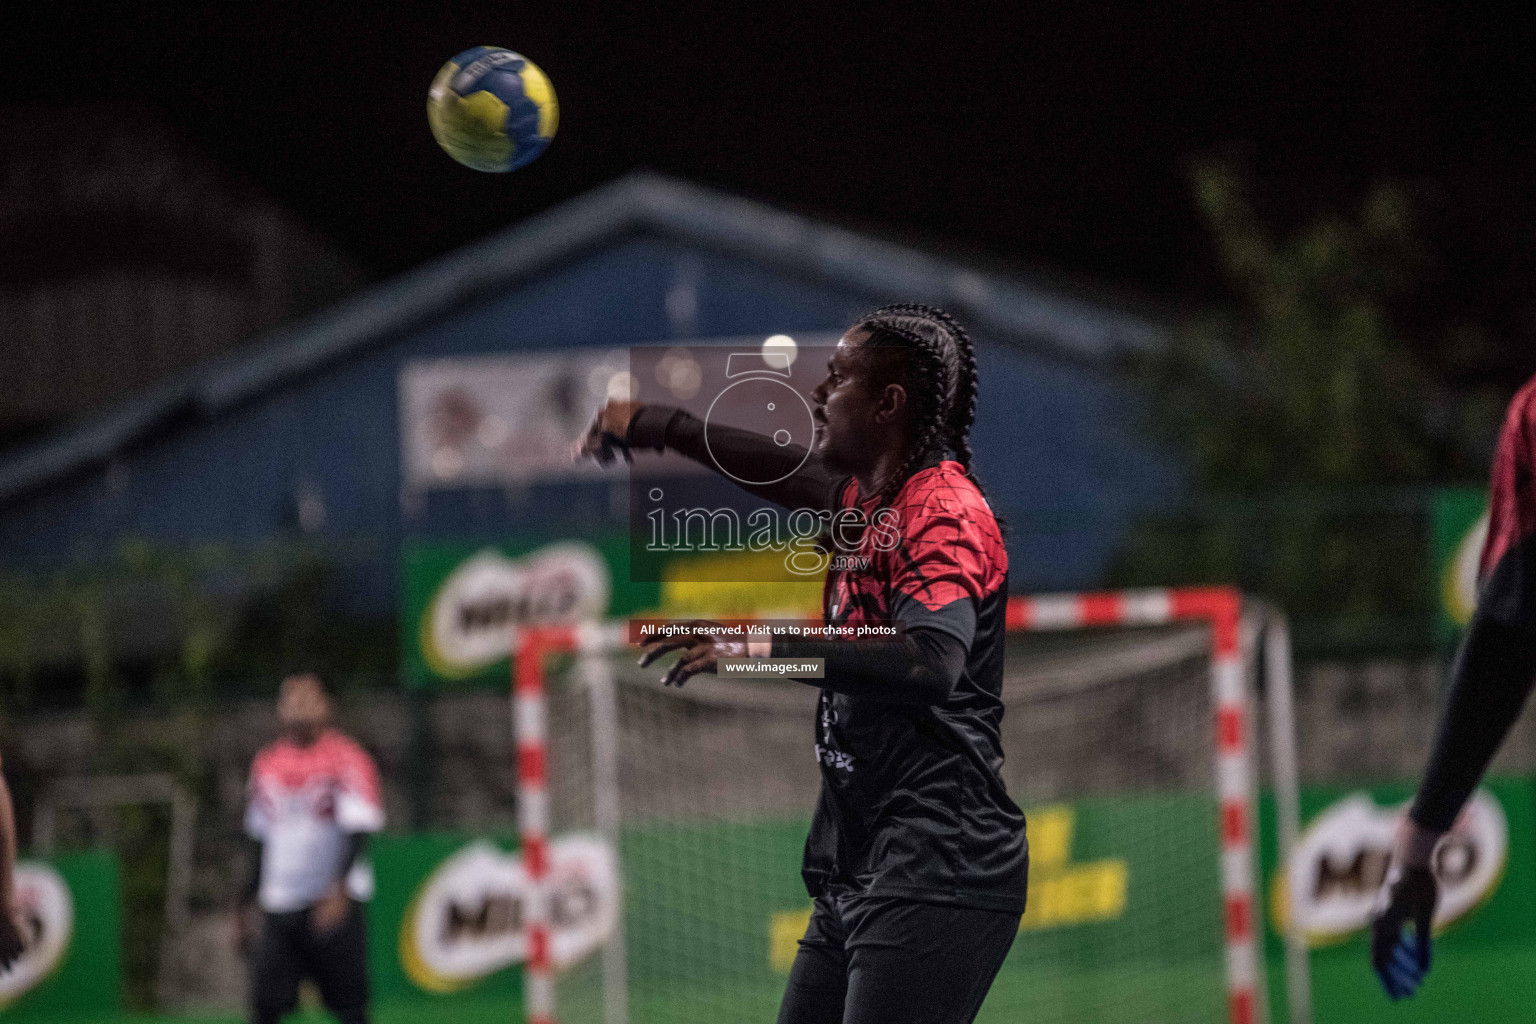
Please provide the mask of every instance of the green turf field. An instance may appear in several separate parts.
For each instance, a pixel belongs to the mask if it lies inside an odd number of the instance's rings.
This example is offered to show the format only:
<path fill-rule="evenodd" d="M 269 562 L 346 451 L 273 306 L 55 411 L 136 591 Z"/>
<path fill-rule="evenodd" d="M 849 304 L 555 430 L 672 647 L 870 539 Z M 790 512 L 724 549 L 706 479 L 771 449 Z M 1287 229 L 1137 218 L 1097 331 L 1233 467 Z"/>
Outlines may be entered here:
<path fill-rule="evenodd" d="M 1447 950 L 1439 958 L 1420 996 L 1393 1006 L 1379 990 L 1366 965 L 1362 957 L 1324 955 L 1313 967 L 1315 1024 L 1354 1024 L 1377 1021 L 1407 1024 L 1453 1021 L 1499 1024 L 1536 1021 L 1536 1005 L 1530 997 L 1536 982 L 1536 949 Z M 979 1024 L 1043 1024 L 1056 1021 L 1078 1024 L 1224 1024 L 1224 1012 L 1212 1002 L 1212 986 L 1221 984 L 1206 971 L 1168 968 L 1152 971 L 1085 971 L 1045 978 L 1015 973 L 999 979 L 981 1013 Z M 778 989 L 678 990 L 633 993 L 630 1018 L 633 1024 L 664 1024 L 700 1020 L 772 1022 L 778 1004 Z M 380 1004 L 374 1016 L 376 1024 L 508 1024 L 522 1019 L 517 1001 L 502 997 L 452 999 L 451 1012 L 439 1004 L 400 1002 Z M 75 1021 L 70 1024 L 238 1024 L 238 1017 L 126 1015 Z M 331 1019 L 317 1010 L 289 1017 L 293 1024 L 321 1024 Z M 1272 1020 L 1283 1021 L 1283 1006 L 1275 1005 Z M 600 1019 L 582 1014 L 578 1024 Z"/>
<path fill-rule="evenodd" d="M 1192 797 L 1166 796 L 1148 800 L 1094 799 L 1074 804 L 1070 849 L 1063 849 L 1061 869 L 1125 863 L 1125 897 L 1111 915 L 1071 922 L 1049 913 L 1023 930 L 979 1017 L 981 1024 L 1225 1024 L 1226 1016 L 1214 860 L 1207 842 L 1179 842 L 1180 835 L 1208 835 L 1210 807 Z M 797 822 L 712 822 L 633 829 L 623 839 L 631 883 L 626 898 L 630 1024 L 740 1024 L 774 1021 L 786 970 L 773 918 L 808 907 L 795 868 L 805 825 Z M 1474 914 L 1450 929 L 1437 944 L 1435 967 L 1418 998 L 1393 1006 L 1368 969 L 1365 935 L 1313 953 L 1314 1024 L 1536 1021 L 1536 864 L 1528 854 L 1533 801 L 1530 782 L 1494 784 L 1509 812 L 1512 853 L 1497 892 Z M 376 1024 L 505 1024 L 521 1020 L 518 975 L 505 970 L 483 980 L 472 993 L 436 998 L 423 997 L 400 973 L 397 937 L 406 902 L 434 864 L 465 841 L 461 836 L 430 836 L 381 839 L 375 857 L 381 880 L 398 875 L 373 903 Z M 600 1024 L 602 1018 L 595 960 L 561 983 L 561 1020 L 569 1024 Z M 235 1016 L 121 1016 L 70 1016 L 68 1024 L 236 1024 Z M 1280 943 L 1271 933 L 1268 942 L 1272 1022 L 1287 1022 Z M 1033 816 L 1039 849 L 1050 850 L 1050 811 Z M 0 1020 L 64 1021 L 11 1009 Z M 1049 884 L 1034 886 L 1035 908 L 1051 905 Z M 317 1011 L 293 1016 L 295 1023 L 329 1020 Z M 1319 807 L 1338 797 L 1337 792 L 1308 794 Z M 95 980 L 101 968 L 87 964 L 85 977 Z M 1056 912 L 1072 911 L 1074 903 L 1057 901 Z"/>

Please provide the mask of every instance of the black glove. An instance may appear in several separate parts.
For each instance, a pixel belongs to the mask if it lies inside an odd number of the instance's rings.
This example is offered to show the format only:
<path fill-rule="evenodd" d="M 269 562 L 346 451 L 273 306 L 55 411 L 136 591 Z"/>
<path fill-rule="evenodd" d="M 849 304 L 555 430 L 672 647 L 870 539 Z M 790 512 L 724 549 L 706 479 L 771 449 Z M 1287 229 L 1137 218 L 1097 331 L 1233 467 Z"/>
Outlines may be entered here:
<path fill-rule="evenodd" d="M 633 458 L 630 448 L 625 439 L 611 432 L 603 431 L 600 436 L 600 445 L 596 454 L 597 461 L 603 465 L 612 465 L 616 460 L 615 452 L 619 453 L 626 463 L 633 464 Z"/>
<path fill-rule="evenodd" d="M 9 969 L 25 952 L 29 944 L 28 935 L 29 929 L 19 915 L 6 908 L 0 908 L 0 974 Z"/>
<path fill-rule="evenodd" d="M 1431 928 L 1438 897 L 1438 886 L 1433 872 L 1425 867 L 1402 869 L 1395 863 L 1389 870 L 1374 907 L 1371 928 L 1371 954 L 1372 966 L 1390 998 L 1395 1001 L 1413 995 L 1429 970 L 1431 961 Z"/>

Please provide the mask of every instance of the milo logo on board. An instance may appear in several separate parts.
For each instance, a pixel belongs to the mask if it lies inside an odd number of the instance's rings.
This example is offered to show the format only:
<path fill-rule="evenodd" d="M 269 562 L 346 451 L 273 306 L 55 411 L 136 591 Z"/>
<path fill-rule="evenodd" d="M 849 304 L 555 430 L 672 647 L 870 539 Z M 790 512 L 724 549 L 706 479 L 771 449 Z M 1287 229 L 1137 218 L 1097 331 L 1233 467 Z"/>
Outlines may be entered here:
<path fill-rule="evenodd" d="M 1485 512 L 1461 538 L 1443 569 L 1441 581 L 1442 603 L 1445 612 L 1456 625 L 1464 626 L 1469 623 L 1476 606 L 1481 558 L 1490 527 L 1490 516 Z"/>
<path fill-rule="evenodd" d="M 26 928 L 26 950 L 8 971 L 0 972 L 0 1008 L 7 1006 L 46 980 L 62 962 L 68 949 L 74 926 L 74 904 L 69 888 L 57 871 L 44 863 L 22 862 L 16 865 L 14 872 L 17 908 Z"/>
<path fill-rule="evenodd" d="M 466 677 L 508 657 L 515 644 L 519 629 L 531 625 L 567 625 L 602 616 L 607 609 L 610 591 L 610 572 L 598 551 L 582 542 L 558 542 L 511 559 L 490 547 L 468 558 L 445 579 L 426 608 L 419 625 L 423 658 L 435 674 L 449 679 Z"/>
<path fill-rule="evenodd" d="M 399 941 L 401 964 L 411 981 L 428 992 L 445 993 L 462 989 L 502 968 L 524 961 L 529 953 L 525 911 L 531 888 L 521 858 L 485 842 L 473 842 L 444 860 L 417 890 L 402 922 Z M 572 966 L 596 950 L 615 933 L 619 904 L 618 866 L 611 846 L 596 836 L 568 836 L 552 841 L 546 893 L 550 923 L 550 958 L 557 969 Z"/>
<path fill-rule="evenodd" d="M 1368 926 L 1373 905 L 1388 868 L 1396 829 L 1407 807 L 1381 808 L 1365 793 L 1356 793 L 1337 801 L 1313 820 L 1296 846 L 1284 872 L 1277 876 L 1271 895 L 1271 912 L 1277 928 L 1283 931 L 1291 913 L 1311 946 L 1340 942 Z M 1434 863 L 1441 890 L 1434 921 L 1436 929 L 1445 927 L 1480 906 L 1496 890 L 1508 856 L 1508 824 L 1502 805 L 1489 793 L 1481 789 L 1475 793 L 1453 827 L 1434 852 Z"/>

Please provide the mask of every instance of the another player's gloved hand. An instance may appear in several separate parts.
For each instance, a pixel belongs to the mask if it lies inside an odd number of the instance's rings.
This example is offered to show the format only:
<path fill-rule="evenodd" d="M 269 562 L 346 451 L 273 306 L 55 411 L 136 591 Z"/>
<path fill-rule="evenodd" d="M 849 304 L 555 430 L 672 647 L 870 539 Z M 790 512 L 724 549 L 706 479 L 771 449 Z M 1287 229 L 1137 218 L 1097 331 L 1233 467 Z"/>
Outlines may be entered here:
<path fill-rule="evenodd" d="M 631 422 L 642 406 L 638 403 L 610 400 L 597 413 L 585 434 L 577 441 L 572 458 L 578 460 L 584 457 L 592 457 L 604 466 L 616 461 L 616 451 L 628 462 L 633 462 L 627 438 Z"/>
<path fill-rule="evenodd" d="M 1432 870 L 1426 866 L 1401 867 L 1395 857 L 1374 906 L 1371 930 L 1371 954 L 1372 966 L 1390 998 L 1395 1001 L 1413 995 L 1429 970 L 1431 962 L 1431 929 L 1438 898 L 1438 885 Z"/>
<path fill-rule="evenodd" d="M 22 956 L 28 944 L 27 937 L 29 929 L 21 914 L 10 905 L 0 905 L 0 972 L 7 970 Z"/>

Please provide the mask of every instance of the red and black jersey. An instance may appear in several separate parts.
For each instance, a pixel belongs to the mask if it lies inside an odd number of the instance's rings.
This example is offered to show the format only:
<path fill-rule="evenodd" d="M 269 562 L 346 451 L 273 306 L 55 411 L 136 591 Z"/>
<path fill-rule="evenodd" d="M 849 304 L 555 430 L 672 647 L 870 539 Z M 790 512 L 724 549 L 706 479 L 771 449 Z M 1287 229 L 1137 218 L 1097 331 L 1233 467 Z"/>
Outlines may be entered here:
<path fill-rule="evenodd" d="M 1428 766 L 1411 814 L 1415 821 L 1437 832 L 1448 829 L 1520 712 L 1536 678 L 1536 382 L 1527 383 L 1508 406 L 1491 473 L 1489 529 L 1481 560 L 1477 606 L 1454 665 L 1447 701 Z"/>
<path fill-rule="evenodd" d="M 1495 456 L 1491 477 L 1489 503 L 1489 529 L 1482 553 L 1479 577 L 1485 587 L 1502 561 L 1536 533 L 1536 379 L 1525 385 L 1512 401 L 1507 411 Z M 1522 580 L 1520 589 L 1527 600 L 1533 597 L 1529 580 Z"/>
<path fill-rule="evenodd" d="M 828 573 L 824 591 L 824 618 L 830 624 L 901 622 L 909 635 L 926 631 L 951 635 L 963 651 L 963 665 L 951 690 L 934 704 L 887 700 L 869 686 L 845 694 L 829 660 L 818 709 L 816 750 L 824 783 L 805 852 L 803 874 L 812 895 L 846 893 L 903 897 L 1022 913 L 1027 869 L 1024 816 L 1006 792 L 1000 774 L 1003 758 L 1000 737 L 1008 562 L 998 525 L 986 501 L 958 463 L 945 461 L 916 473 L 894 498 L 895 544 L 883 544 L 880 531 L 869 529 L 856 554 L 842 559 L 843 568 Z M 856 483 L 848 481 L 838 506 L 876 513 L 875 500 L 858 502 Z M 804 645 L 784 644 L 784 653 L 801 653 Z"/>
<path fill-rule="evenodd" d="M 828 622 L 850 623 L 887 621 L 895 617 L 896 604 L 915 601 L 935 615 L 964 597 L 978 602 L 1006 587 L 1007 554 L 992 510 L 958 462 L 944 461 L 913 474 L 890 504 L 891 526 L 866 532 L 856 552 L 837 551 L 838 561 L 827 575 L 824 590 L 824 613 Z M 872 520 L 879 509 L 875 498 L 859 501 L 857 483 L 849 478 L 837 500 L 839 509 L 859 509 L 864 520 Z"/>

